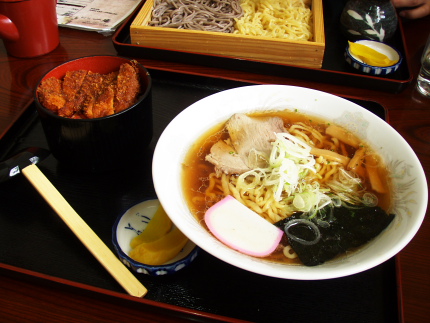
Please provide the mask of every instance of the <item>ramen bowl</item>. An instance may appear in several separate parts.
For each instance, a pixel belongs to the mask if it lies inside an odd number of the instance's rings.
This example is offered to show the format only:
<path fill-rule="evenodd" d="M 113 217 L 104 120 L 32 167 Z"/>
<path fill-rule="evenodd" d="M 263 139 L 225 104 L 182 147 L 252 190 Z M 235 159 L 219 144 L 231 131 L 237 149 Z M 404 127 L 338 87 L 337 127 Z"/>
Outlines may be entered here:
<path fill-rule="evenodd" d="M 126 109 L 108 116 L 90 119 L 76 119 L 59 116 L 48 109 L 40 102 L 37 90 L 42 81 L 52 77 L 62 80 L 68 71 L 86 70 L 94 73 L 107 74 L 118 70 L 123 63 L 130 63 L 131 59 L 115 56 L 90 56 L 71 60 L 56 67 L 45 74 L 36 86 L 34 93 L 35 104 L 39 115 L 49 148 L 54 157 L 64 166 L 73 170 L 89 172 L 100 172 L 129 166 L 138 160 L 145 152 L 152 138 L 153 124 L 152 115 L 151 78 L 145 67 L 137 63 L 138 72 L 140 81 L 140 93 L 135 103 Z"/>
<path fill-rule="evenodd" d="M 150 265 L 139 262 L 133 259 L 128 255 L 131 250 L 130 243 L 132 239 L 143 232 L 154 215 L 160 204 L 158 199 L 150 199 L 141 202 L 133 206 L 124 213 L 118 217 L 114 224 L 112 232 L 112 239 L 115 250 L 121 261 L 135 272 L 153 276 L 161 276 L 174 274 L 190 265 L 198 255 L 199 249 L 192 241 L 188 241 L 182 250 L 172 259 L 161 265 Z"/>
<path fill-rule="evenodd" d="M 411 240 L 419 229 L 425 215 L 428 199 L 428 190 L 424 171 L 415 153 L 401 135 L 382 119 L 360 106 L 345 99 L 326 93 L 311 89 L 281 85 L 255 85 L 231 89 L 214 94 L 192 104 L 173 119 L 163 132 L 156 146 L 153 162 L 153 180 L 158 198 L 169 216 L 178 228 L 202 249 L 225 262 L 248 271 L 272 277 L 301 280 L 316 280 L 336 278 L 355 274 L 372 268 L 390 259 L 403 249 Z M 371 241 L 355 251 L 317 266 L 290 265 L 250 256 L 232 249 L 213 236 L 197 219 L 191 212 L 184 193 L 182 173 L 184 159 L 192 146 L 210 129 L 225 122 L 235 113 L 250 113 L 256 111 L 280 111 L 287 109 L 296 111 L 340 125 L 351 131 L 373 148 L 383 159 L 392 179 L 392 208 L 395 218 L 384 231 Z"/>

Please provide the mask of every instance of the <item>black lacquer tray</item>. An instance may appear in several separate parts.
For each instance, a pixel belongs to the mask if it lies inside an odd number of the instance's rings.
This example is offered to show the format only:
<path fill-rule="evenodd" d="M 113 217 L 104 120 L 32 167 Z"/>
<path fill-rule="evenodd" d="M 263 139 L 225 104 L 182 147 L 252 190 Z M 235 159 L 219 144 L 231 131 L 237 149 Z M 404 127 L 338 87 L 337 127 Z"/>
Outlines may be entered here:
<path fill-rule="evenodd" d="M 328 83 L 346 85 L 360 88 L 375 89 L 382 91 L 396 93 L 402 91 L 413 80 L 406 58 L 408 54 L 405 50 L 401 19 L 394 37 L 387 42 L 398 50 L 405 59 L 398 70 L 394 73 L 387 76 L 372 76 L 358 71 L 346 63 L 344 56 L 344 52 L 347 45 L 347 40 L 340 31 L 339 20 L 346 0 L 324 0 L 323 5 L 326 45 L 322 68 L 317 69 L 261 62 L 216 55 L 202 54 L 181 51 L 165 50 L 158 48 L 145 47 L 145 44 L 137 45 L 131 44 L 130 35 L 130 25 L 140 10 L 140 6 L 117 31 L 113 37 L 113 43 L 118 53 L 122 56 L 150 59 L 221 68 L 231 70 L 251 72 L 260 74 L 277 76 Z"/>
<path fill-rule="evenodd" d="M 58 283 L 65 288 L 72 286 L 84 291 L 95 291 L 95 297 L 114 297 L 114 302 L 127 301 L 140 308 L 167 309 L 182 316 L 186 313 L 194 321 L 221 319 L 227 321 L 284 322 L 399 322 L 399 314 L 395 257 L 365 272 L 343 278 L 318 281 L 300 281 L 272 278 L 248 272 L 225 263 L 202 251 L 191 266 L 171 276 L 151 277 L 141 274 L 136 274 L 149 291 L 146 297 L 142 299 L 129 297 L 116 282 L 90 254 L 23 176 L 17 177 L 0 185 L 0 269 L 14 270 L 50 282 Z M 77 212 L 113 251 L 111 236 L 112 226 L 117 216 L 144 199 L 155 196 L 151 175 L 151 158 L 157 139 L 170 121 L 187 106 L 202 98 L 219 91 L 249 84 L 240 82 L 154 70 L 150 70 L 153 80 L 153 99 L 154 137 L 145 158 L 138 164 L 107 173 L 92 175 L 73 172 L 63 169 L 51 155 L 38 166 Z M 46 147 L 46 143 L 35 108 L 32 103 L 21 120 L 0 143 L 1 159 L 23 148 L 31 146 Z M 386 119 L 385 108 L 374 102 L 350 99 L 382 118 Z"/>

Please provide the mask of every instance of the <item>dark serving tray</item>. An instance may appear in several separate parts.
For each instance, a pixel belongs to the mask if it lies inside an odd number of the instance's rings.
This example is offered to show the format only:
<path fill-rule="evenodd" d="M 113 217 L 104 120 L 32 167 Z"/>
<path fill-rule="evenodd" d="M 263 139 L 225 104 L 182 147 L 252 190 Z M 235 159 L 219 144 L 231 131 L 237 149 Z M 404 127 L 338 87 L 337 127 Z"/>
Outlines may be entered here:
<path fill-rule="evenodd" d="M 239 71 L 250 71 L 254 73 L 316 81 L 326 83 L 339 84 L 396 93 L 401 91 L 413 80 L 406 58 L 409 54 L 405 51 L 401 20 L 399 20 L 399 27 L 393 37 L 388 43 L 398 49 L 405 59 L 398 70 L 393 74 L 386 76 L 372 76 L 358 71 L 347 64 L 344 58 L 344 53 L 348 40 L 340 33 L 339 20 L 346 0 L 324 0 L 323 5 L 326 45 L 322 68 L 316 69 L 279 64 L 275 64 L 223 56 L 161 49 L 131 44 L 130 35 L 130 25 L 140 10 L 139 6 L 135 11 L 113 36 L 113 43 L 118 53 L 124 56 L 167 61 L 196 65 L 215 67 Z"/>
<path fill-rule="evenodd" d="M 215 319 L 227 321 L 280 322 L 399 322 L 396 265 L 395 257 L 368 271 L 344 278 L 316 281 L 302 281 L 272 278 L 252 273 L 232 266 L 202 251 L 191 266 L 171 276 L 152 277 L 141 274 L 136 275 L 149 290 L 146 297 L 141 299 L 128 296 L 116 282 L 92 256 L 22 175 L 0 185 L 0 270 L 14 274 L 21 273 L 28 279 L 58 284 L 64 288 L 77 288 L 84 292 L 95 292 L 95 297 L 113 297 L 116 302 L 130 301 L 136 307 L 169 310 L 179 316 L 189 315 L 193 321 L 205 321 Z M 101 174 L 83 174 L 66 170 L 51 156 L 38 165 L 42 171 L 78 213 L 112 250 L 111 236 L 112 226 L 117 216 L 141 201 L 155 196 L 151 173 L 151 160 L 155 145 L 164 128 L 182 110 L 197 100 L 222 90 L 250 84 L 239 82 L 154 70 L 150 70 L 153 80 L 153 103 L 154 137 L 145 158 L 138 164 L 119 170 Z M 26 113 L 6 137 L 0 140 L 0 156 L 2 160 L 17 151 L 30 146 L 48 147 L 34 105 L 30 104 Z M 382 118 L 386 119 L 385 108 L 374 102 L 348 98 Z"/>

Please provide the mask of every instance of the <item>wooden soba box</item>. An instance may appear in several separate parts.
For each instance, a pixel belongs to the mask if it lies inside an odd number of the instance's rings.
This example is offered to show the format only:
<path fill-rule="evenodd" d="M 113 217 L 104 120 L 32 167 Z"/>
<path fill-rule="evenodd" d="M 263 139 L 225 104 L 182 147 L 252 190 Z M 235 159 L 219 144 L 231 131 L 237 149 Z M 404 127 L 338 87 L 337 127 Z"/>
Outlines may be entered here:
<path fill-rule="evenodd" d="M 204 54 L 210 54 L 242 59 L 271 63 L 283 64 L 313 68 L 321 68 L 325 49 L 325 41 L 322 0 L 311 0 L 311 8 L 313 15 L 313 41 L 295 41 L 265 37 L 249 36 L 223 33 L 169 28 L 148 26 L 148 22 L 151 17 L 154 0 L 147 0 L 130 26 L 131 44 L 139 45 L 144 47 Z"/>

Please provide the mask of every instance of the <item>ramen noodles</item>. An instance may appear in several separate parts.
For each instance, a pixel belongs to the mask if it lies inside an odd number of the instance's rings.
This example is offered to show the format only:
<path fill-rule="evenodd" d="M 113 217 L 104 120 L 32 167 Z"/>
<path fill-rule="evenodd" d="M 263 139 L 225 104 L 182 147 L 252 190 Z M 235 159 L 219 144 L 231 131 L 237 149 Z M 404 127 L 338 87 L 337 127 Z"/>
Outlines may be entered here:
<path fill-rule="evenodd" d="M 277 223 L 299 213 L 304 214 L 310 219 L 315 218 L 318 211 L 328 206 L 338 206 L 342 205 L 379 207 L 388 213 L 390 205 L 390 180 L 388 172 L 381 159 L 368 144 L 347 130 L 324 120 L 294 111 L 286 110 L 273 112 L 257 112 L 250 115 L 234 115 L 225 123 L 219 125 L 201 137 L 187 154 L 183 167 L 183 187 L 188 204 L 192 212 L 204 226 L 203 218 L 207 209 L 228 195 L 232 196 L 271 223 Z M 284 240 L 277 250 L 268 258 L 287 263 L 300 263 L 288 243 Z M 226 166 L 227 161 L 240 161 L 232 167 Z M 261 139 L 267 137 L 268 146 L 262 146 Z M 245 137 L 253 137 L 250 145 Z M 245 159 L 245 165 L 239 164 Z"/>

